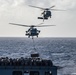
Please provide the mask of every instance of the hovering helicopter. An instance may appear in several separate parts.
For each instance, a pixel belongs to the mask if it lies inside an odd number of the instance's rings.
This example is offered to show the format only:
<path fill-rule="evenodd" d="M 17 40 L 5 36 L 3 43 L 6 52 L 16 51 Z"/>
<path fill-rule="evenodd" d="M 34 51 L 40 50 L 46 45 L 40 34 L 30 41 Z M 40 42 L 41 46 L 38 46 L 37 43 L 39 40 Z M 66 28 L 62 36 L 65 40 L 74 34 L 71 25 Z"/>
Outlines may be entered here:
<path fill-rule="evenodd" d="M 55 7 L 55 5 L 52 6 L 48 8 L 44 8 L 35 6 L 28 5 L 31 7 L 37 8 L 43 10 L 42 14 L 41 12 L 42 17 L 38 17 L 38 19 L 43 19 L 43 21 L 46 20 L 48 20 L 49 17 L 50 19 L 52 15 L 50 10 L 57 11 L 63 11 L 65 10 L 55 9 L 51 9 Z"/>
<path fill-rule="evenodd" d="M 36 25 L 38 26 L 34 25 L 29 25 L 31 26 L 27 25 L 19 24 L 13 23 L 9 23 L 9 24 L 21 26 L 26 27 L 30 27 L 26 32 L 26 34 L 24 35 L 28 36 L 29 39 L 31 35 L 32 39 L 35 37 L 33 36 L 37 36 L 37 38 L 40 32 L 40 30 L 36 30 L 38 29 L 36 27 L 42 27 L 51 26 L 56 26 L 54 25 L 42 25 L 40 26 L 40 24 Z M 42 24 L 42 23 L 41 22 L 41 24 Z"/>

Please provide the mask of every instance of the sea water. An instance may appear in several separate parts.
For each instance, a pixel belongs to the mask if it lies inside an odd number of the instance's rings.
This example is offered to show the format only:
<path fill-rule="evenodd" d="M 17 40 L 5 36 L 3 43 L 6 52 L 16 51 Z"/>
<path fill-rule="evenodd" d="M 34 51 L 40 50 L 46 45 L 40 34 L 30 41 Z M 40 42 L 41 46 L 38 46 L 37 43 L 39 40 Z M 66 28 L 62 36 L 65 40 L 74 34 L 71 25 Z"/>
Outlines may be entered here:
<path fill-rule="evenodd" d="M 11 37 L 1 37 L 0 40 L 0 57 L 5 57 L 14 58 L 25 57 L 29 57 L 31 53 L 39 53 L 41 58 L 46 59 L 51 59 L 53 61 L 54 65 L 59 66 L 63 67 L 62 68 L 58 70 L 58 75 L 70 75 L 74 74 L 75 75 L 76 73 L 76 38 L 37 38 L 33 39 L 21 37 L 20 38 L 18 37 L 13 37 L 15 38 Z"/>

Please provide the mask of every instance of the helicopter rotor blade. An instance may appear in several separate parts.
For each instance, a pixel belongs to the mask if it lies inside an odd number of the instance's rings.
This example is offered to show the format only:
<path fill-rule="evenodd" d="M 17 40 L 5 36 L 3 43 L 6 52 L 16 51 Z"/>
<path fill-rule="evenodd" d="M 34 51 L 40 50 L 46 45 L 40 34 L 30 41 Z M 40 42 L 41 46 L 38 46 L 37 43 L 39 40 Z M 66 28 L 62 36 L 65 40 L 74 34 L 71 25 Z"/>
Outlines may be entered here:
<path fill-rule="evenodd" d="M 55 25 L 42 25 L 40 26 L 34 26 L 37 27 L 44 27 L 53 26 L 57 26 Z"/>
<path fill-rule="evenodd" d="M 9 23 L 9 24 L 21 26 L 26 27 L 44 27 L 53 26 L 57 26 L 55 25 L 40 25 L 44 23 L 37 24 L 39 25 L 35 26 L 37 25 L 29 25 L 31 26 L 26 25 L 13 23 Z"/>
<path fill-rule="evenodd" d="M 41 24 L 37 24 L 40 25 L 45 24 L 43 23 L 39 23 Z"/>
<path fill-rule="evenodd" d="M 35 6 L 29 5 L 31 7 L 38 8 L 44 10 L 48 10 L 59 11 L 65 11 L 67 10 L 55 9 L 51 9 L 56 6 L 54 5 L 49 8 L 44 8 Z"/>
<path fill-rule="evenodd" d="M 30 26 L 21 24 L 11 23 L 9 23 L 9 24 L 21 26 L 27 27 L 31 27 Z"/>
<path fill-rule="evenodd" d="M 54 7 L 56 6 L 54 5 L 49 8 L 50 9 Z"/>
<path fill-rule="evenodd" d="M 58 11 L 65 11 L 67 10 L 55 9 L 51 9 L 49 10 Z"/>
<path fill-rule="evenodd" d="M 46 9 L 44 8 L 35 6 L 29 5 L 31 7 L 38 8 L 44 10 Z"/>

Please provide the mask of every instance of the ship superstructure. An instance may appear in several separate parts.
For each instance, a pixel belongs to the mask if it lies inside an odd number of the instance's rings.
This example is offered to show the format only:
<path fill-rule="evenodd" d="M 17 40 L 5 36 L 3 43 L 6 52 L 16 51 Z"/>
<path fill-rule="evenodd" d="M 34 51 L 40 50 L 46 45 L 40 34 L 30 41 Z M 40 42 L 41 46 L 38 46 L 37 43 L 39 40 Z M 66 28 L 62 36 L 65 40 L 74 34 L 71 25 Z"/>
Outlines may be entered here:
<path fill-rule="evenodd" d="M 57 75 L 57 67 L 53 65 L 52 61 L 47 59 L 43 59 L 39 57 L 39 54 L 31 54 L 31 57 L 27 58 L 22 58 L 24 57 L 18 58 L 14 58 L 14 59 L 6 57 L 7 58 L 2 58 L 4 57 L 0 58 L 0 75 Z"/>

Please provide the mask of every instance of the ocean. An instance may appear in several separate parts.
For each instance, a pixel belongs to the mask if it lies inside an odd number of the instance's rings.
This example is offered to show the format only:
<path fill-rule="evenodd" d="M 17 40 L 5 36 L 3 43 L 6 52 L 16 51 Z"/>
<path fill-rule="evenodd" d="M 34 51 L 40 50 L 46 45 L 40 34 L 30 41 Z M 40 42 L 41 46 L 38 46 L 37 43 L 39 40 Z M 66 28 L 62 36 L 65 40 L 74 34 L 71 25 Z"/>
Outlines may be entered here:
<path fill-rule="evenodd" d="M 29 57 L 31 53 L 39 53 L 41 58 L 46 59 L 51 59 L 53 61 L 54 65 L 59 66 L 63 67 L 62 68 L 58 70 L 58 75 L 71 75 L 76 74 L 76 38 L 36 38 L 33 40 L 29 38 L 19 37 L 0 37 L 0 57 L 7 57 L 11 58 L 9 57 L 14 58 L 25 57 Z"/>

